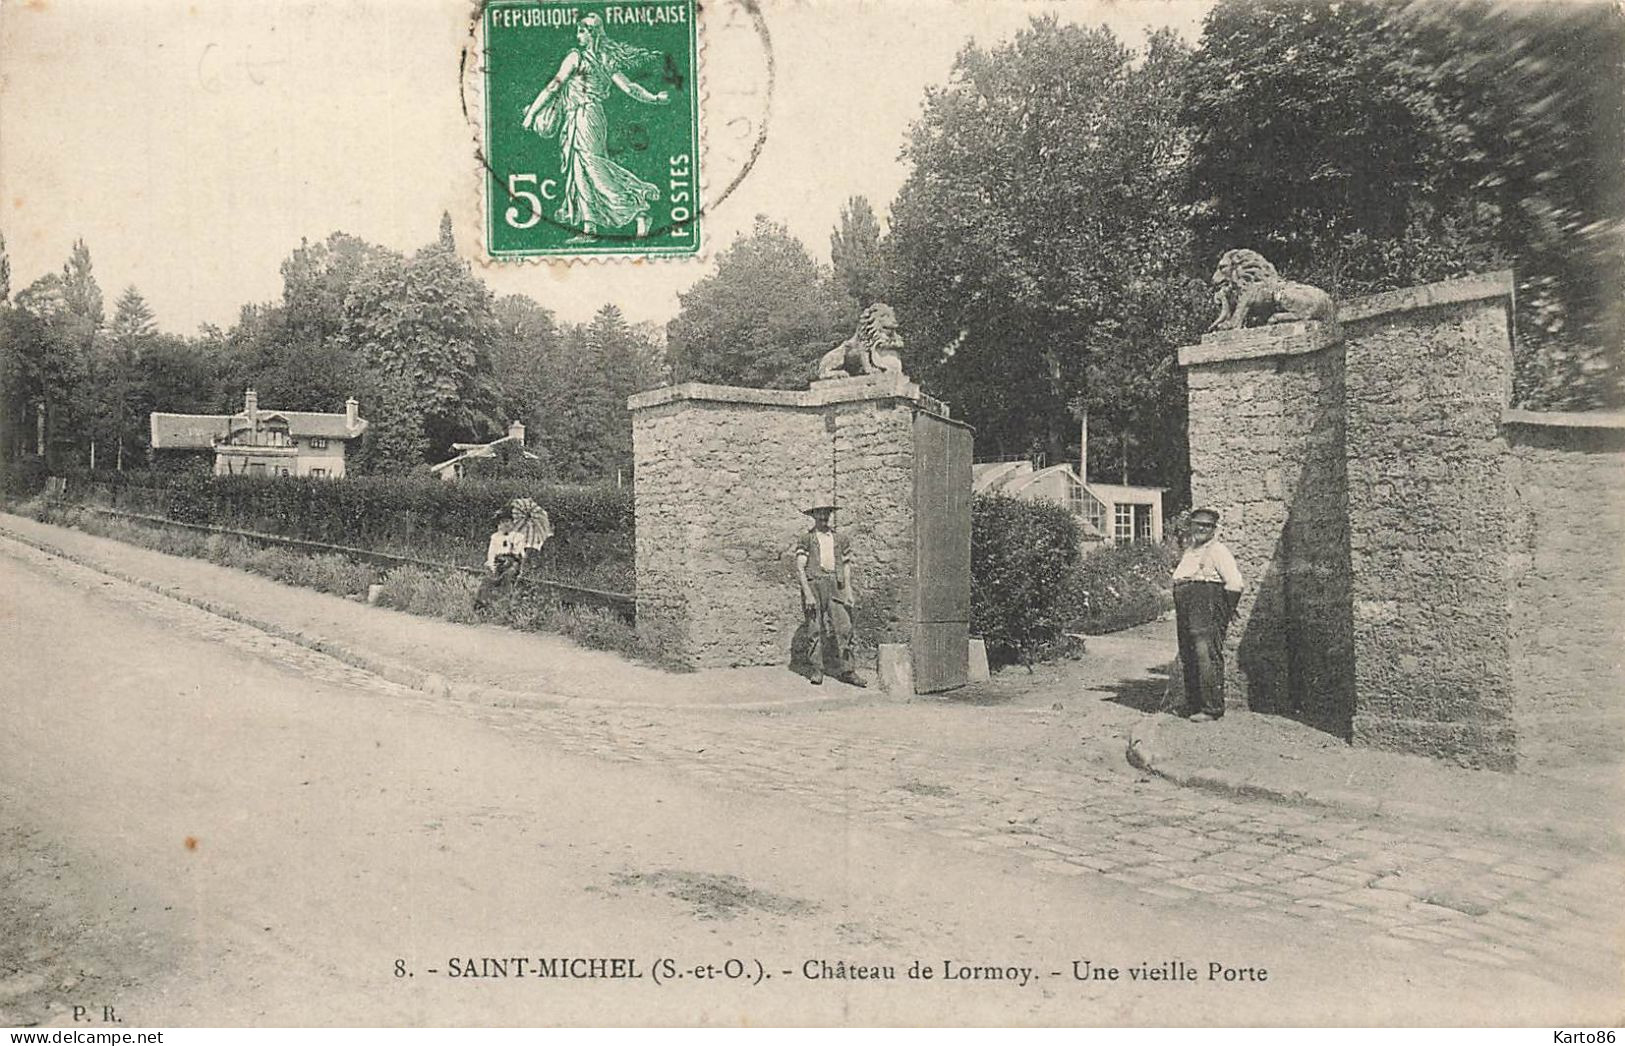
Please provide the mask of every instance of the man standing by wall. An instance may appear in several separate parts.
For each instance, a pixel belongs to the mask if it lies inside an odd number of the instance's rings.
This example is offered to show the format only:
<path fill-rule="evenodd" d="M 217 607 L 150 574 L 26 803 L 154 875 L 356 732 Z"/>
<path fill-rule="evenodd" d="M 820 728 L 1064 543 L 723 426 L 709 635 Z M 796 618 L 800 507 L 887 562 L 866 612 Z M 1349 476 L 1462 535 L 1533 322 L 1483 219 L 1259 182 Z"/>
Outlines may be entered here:
<path fill-rule="evenodd" d="M 1211 722 L 1224 715 L 1224 639 L 1244 591 L 1244 582 L 1230 550 L 1216 539 L 1218 511 L 1201 507 L 1190 514 L 1191 541 L 1172 575 L 1179 648 L 1185 688 L 1185 708 L 1192 722 Z"/>
<path fill-rule="evenodd" d="M 859 687 L 868 685 L 856 674 L 852 653 L 853 635 L 850 612 L 853 602 L 851 575 L 852 552 L 848 540 L 835 532 L 833 525 L 834 506 L 825 502 L 803 511 L 814 519 L 813 527 L 799 539 L 795 554 L 796 572 L 800 587 L 808 634 L 809 682 L 821 685 L 826 664 L 840 681 Z"/>

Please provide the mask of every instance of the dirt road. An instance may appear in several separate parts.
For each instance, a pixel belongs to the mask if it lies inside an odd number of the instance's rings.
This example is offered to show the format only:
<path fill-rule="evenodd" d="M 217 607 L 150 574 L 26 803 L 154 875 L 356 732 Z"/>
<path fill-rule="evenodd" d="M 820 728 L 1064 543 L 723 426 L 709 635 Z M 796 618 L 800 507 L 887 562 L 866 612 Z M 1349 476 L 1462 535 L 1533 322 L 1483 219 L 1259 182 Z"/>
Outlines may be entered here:
<path fill-rule="evenodd" d="M 1617 1018 L 1615 985 L 1587 967 L 1472 967 L 1230 907 L 1173 900 L 1086 873 L 1042 874 L 1029 858 L 862 812 L 865 766 L 834 761 L 814 784 L 814 798 L 639 759 L 636 746 L 594 755 L 569 740 L 557 716 L 545 711 L 483 710 L 434 702 L 315 655 L 84 570 L 0 557 L 0 660 L 8 680 L 0 717 L 0 1024 L 100 1021 L 109 1007 L 126 1026 L 633 1023 L 1480 1023 L 1569 1023 Z M 632 960 L 636 978 L 538 976 L 618 967 L 538 962 L 570 957 Z M 758 734 L 779 724 L 741 715 L 740 732 Z M 787 744 L 806 746 L 807 730 L 785 722 Z M 908 976 L 917 959 L 931 979 Z"/>

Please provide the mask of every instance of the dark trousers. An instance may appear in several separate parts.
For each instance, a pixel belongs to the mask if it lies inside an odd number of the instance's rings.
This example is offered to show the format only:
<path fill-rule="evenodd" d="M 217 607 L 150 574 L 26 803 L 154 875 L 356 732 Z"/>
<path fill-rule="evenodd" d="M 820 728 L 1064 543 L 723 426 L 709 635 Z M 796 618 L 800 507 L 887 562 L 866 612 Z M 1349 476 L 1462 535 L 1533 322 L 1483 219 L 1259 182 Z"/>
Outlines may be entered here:
<path fill-rule="evenodd" d="M 1228 617 L 1224 588 L 1220 582 L 1176 582 L 1174 592 L 1179 651 L 1184 677 L 1186 712 L 1200 711 L 1215 717 L 1222 716 L 1225 708 L 1223 647 Z"/>
<path fill-rule="evenodd" d="M 807 578 L 814 598 L 813 606 L 807 608 L 808 624 L 808 659 L 815 674 L 826 669 L 839 676 L 852 672 L 854 668 L 852 652 L 853 633 L 850 615 L 845 604 L 836 598 L 837 586 L 835 575 L 817 575 Z"/>
<path fill-rule="evenodd" d="M 516 580 L 520 572 L 521 560 L 518 556 L 504 555 L 496 557 L 495 571 L 483 578 L 475 595 L 473 603 L 474 610 L 482 610 L 487 608 L 495 591 L 499 588 L 509 585 Z"/>

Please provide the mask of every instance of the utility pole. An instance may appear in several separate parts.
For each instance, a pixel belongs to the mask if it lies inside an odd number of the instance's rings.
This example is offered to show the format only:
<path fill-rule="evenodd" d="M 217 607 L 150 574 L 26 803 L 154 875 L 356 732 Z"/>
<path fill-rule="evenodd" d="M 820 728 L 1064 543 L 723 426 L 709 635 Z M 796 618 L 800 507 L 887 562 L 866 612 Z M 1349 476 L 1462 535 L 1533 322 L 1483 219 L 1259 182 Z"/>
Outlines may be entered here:
<path fill-rule="evenodd" d="M 1083 484 L 1087 487 L 1088 475 L 1088 412 L 1086 406 L 1081 409 L 1080 432 L 1080 458 L 1079 477 Z"/>

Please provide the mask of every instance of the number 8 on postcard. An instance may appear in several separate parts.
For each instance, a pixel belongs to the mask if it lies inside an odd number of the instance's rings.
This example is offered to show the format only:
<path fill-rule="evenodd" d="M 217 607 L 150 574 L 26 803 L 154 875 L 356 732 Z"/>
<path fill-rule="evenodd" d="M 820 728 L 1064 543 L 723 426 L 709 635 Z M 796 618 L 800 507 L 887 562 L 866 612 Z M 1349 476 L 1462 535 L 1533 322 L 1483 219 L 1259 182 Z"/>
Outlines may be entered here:
<path fill-rule="evenodd" d="M 489 3 L 483 11 L 485 90 L 486 219 L 488 252 L 494 259 L 540 256 L 651 256 L 695 254 L 700 242 L 698 203 L 699 120 L 695 0 L 650 3 L 602 2 L 543 3 L 531 2 Z"/>

